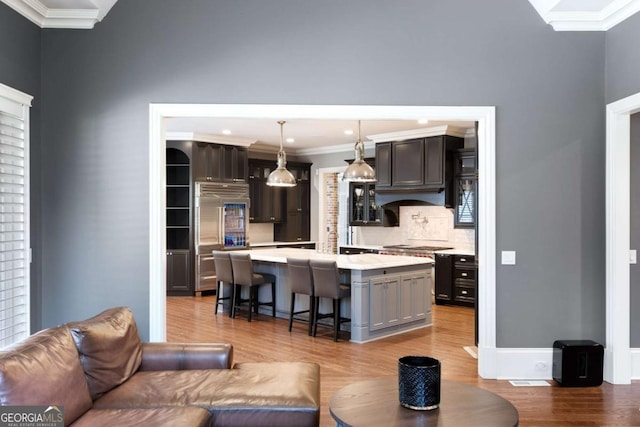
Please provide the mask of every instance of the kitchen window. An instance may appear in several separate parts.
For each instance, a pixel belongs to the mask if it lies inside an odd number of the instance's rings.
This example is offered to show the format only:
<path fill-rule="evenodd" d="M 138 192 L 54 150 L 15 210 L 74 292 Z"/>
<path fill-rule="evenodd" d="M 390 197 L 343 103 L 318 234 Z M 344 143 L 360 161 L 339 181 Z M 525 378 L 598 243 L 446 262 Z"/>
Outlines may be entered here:
<path fill-rule="evenodd" d="M 30 333 L 30 279 L 29 191 L 29 113 L 32 97 L 0 83 L 0 348 L 6 347 L 27 337 Z"/>

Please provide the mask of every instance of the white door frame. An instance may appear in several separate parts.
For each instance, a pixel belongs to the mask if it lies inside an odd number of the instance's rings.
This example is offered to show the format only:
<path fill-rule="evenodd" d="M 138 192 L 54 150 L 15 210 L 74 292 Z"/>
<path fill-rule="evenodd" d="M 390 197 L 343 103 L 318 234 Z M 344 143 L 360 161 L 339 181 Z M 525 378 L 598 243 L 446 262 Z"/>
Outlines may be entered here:
<path fill-rule="evenodd" d="M 606 338 L 604 380 L 614 384 L 629 384 L 631 380 L 632 364 L 630 345 L 630 269 L 629 265 L 630 233 L 630 115 L 640 111 L 640 92 L 607 105 L 606 112 Z"/>
<path fill-rule="evenodd" d="M 417 120 L 425 117 L 436 120 L 478 121 L 478 160 L 479 180 L 478 220 L 480 224 L 478 240 L 479 282 L 478 304 L 479 316 L 478 373 L 482 378 L 497 378 L 496 337 L 496 259 L 495 174 L 495 132 L 496 126 L 494 106 L 469 107 L 461 106 L 383 106 L 307 105 L 167 104 L 150 104 L 149 119 L 149 232 L 150 340 L 155 341 L 166 341 L 166 309 L 165 272 L 166 268 L 165 205 L 165 129 L 164 120 L 169 117 L 214 117 L 292 119 L 401 120 Z"/>

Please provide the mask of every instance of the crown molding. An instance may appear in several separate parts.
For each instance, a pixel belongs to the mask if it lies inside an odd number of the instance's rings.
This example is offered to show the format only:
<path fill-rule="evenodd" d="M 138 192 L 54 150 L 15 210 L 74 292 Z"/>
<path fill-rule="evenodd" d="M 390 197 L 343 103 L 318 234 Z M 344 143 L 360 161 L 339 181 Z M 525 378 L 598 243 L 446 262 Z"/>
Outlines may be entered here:
<path fill-rule="evenodd" d="M 190 141 L 194 141 L 239 146 L 244 147 L 248 147 L 257 142 L 256 140 L 245 138 L 234 137 L 223 135 L 206 134 L 190 132 L 166 132 L 166 140 Z"/>
<path fill-rule="evenodd" d="M 90 29 L 94 28 L 95 24 L 103 19 L 117 1 L 118 0 L 90 0 L 96 8 L 80 9 L 57 9 L 49 8 L 38 0 L 0 0 L 7 5 L 41 28 L 78 29 Z"/>
<path fill-rule="evenodd" d="M 467 135 L 467 129 L 446 125 L 433 127 L 386 133 L 370 135 L 366 137 L 376 143 L 380 142 L 395 141 L 417 138 L 434 136 L 447 135 L 463 138 Z"/>
<path fill-rule="evenodd" d="M 529 1 L 547 24 L 551 25 L 555 31 L 606 31 L 640 11 L 640 0 L 615 0 L 599 11 L 563 10 L 557 10 L 556 7 L 562 2 L 559 0 L 529 0 Z"/>

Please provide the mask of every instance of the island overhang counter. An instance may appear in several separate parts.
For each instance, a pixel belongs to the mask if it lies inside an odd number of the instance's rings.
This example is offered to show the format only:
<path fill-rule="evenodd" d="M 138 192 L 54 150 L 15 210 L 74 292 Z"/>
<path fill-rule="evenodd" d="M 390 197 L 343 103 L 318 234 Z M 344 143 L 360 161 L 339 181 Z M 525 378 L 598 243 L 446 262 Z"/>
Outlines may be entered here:
<path fill-rule="evenodd" d="M 352 342 L 361 343 L 401 333 L 431 325 L 431 289 L 433 260 L 429 258 L 371 254 L 342 255 L 322 253 L 307 249 L 284 248 L 274 249 L 270 248 L 239 251 L 251 255 L 255 272 L 273 273 L 277 278 L 276 299 L 276 310 L 278 317 L 288 318 L 291 294 L 290 287 L 287 278 L 287 258 L 318 259 L 335 261 L 345 282 L 351 285 L 351 301 L 342 301 L 341 311 L 345 317 L 351 317 L 350 328 Z M 306 299 L 298 298 L 296 302 L 296 310 L 308 308 Z M 322 311 L 331 311 L 330 305 L 326 300 L 320 307 Z"/>

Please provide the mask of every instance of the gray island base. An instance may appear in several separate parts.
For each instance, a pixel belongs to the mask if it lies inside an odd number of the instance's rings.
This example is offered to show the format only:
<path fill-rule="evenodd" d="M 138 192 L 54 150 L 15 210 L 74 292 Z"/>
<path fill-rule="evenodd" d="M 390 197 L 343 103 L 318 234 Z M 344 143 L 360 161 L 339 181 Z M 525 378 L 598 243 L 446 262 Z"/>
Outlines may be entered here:
<path fill-rule="evenodd" d="M 335 260 L 340 271 L 343 282 L 351 284 L 351 301 L 343 301 L 341 307 L 342 316 L 351 318 L 350 329 L 352 342 L 361 343 L 401 333 L 431 325 L 431 306 L 432 272 L 433 260 L 429 258 L 368 254 L 341 255 L 320 253 L 313 250 L 288 248 L 270 249 L 239 251 L 250 254 L 253 261 L 254 271 L 274 274 L 277 278 L 276 312 L 278 317 L 288 318 L 291 294 L 287 271 L 286 257 L 313 259 Z M 296 310 L 308 308 L 308 298 L 296 298 Z M 331 308 L 329 301 L 322 301 L 320 308 L 320 312 L 330 312 Z"/>

